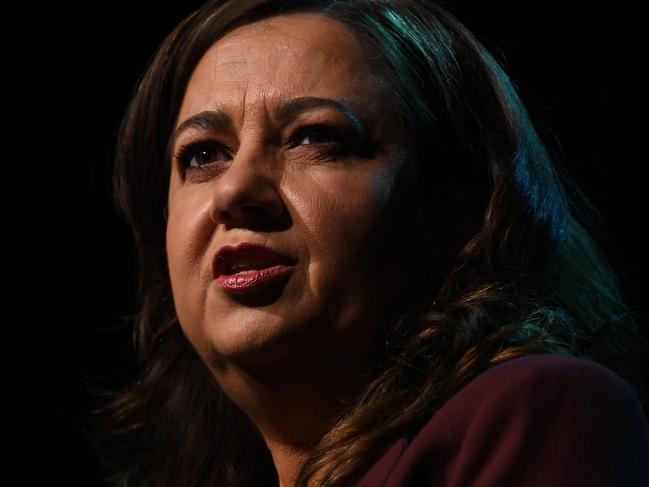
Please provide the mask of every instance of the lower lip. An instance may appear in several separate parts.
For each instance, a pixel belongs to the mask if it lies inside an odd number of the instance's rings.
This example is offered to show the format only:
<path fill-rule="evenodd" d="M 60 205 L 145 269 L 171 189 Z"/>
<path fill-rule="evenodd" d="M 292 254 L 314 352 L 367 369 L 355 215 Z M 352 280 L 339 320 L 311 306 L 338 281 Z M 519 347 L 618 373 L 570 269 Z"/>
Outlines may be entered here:
<path fill-rule="evenodd" d="M 215 279 L 219 286 L 225 290 L 235 292 L 244 291 L 257 288 L 280 280 L 293 270 L 293 266 L 278 265 L 253 272 L 228 275 L 223 274 Z"/>

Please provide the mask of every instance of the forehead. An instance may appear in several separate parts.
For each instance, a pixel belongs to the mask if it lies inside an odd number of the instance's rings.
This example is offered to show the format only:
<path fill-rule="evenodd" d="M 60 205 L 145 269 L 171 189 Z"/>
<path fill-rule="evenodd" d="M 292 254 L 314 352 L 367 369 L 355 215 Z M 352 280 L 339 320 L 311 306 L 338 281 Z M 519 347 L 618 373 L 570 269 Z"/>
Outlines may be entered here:
<path fill-rule="evenodd" d="M 338 62 L 361 61 L 363 56 L 362 47 L 355 35 L 347 26 L 336 20 L 321 14 L 311 13 L 295 13 L 275 16 L 242 26 L 228 33 L 212 46 L 214 56 L 240 56 L 242 47 L 246 49 L 246 57 L 252 62 L 281 61 L 284 56 L 311 55 L 314 61 L 330 60 Z M 272 60 L 265 57 L 272 52 Z"/>
<path fill-rule="evenodd" d="M 179 119 L 207 109 L 230 107 L 240 112 L 263 104 L 268 110 L 285 100 L 305 96 L 316 96 L 344 99 L 352 104 L 363 105 L 382 105 L 385 93 L 381 91 L 379 79 L 366 61 L 368 46 L 361 44 L 354 33 L 339 21 L 317 14 L 296 13 L 276 16 L 236 28 L 214 43 L 198 63 L 188 83 Z"/>

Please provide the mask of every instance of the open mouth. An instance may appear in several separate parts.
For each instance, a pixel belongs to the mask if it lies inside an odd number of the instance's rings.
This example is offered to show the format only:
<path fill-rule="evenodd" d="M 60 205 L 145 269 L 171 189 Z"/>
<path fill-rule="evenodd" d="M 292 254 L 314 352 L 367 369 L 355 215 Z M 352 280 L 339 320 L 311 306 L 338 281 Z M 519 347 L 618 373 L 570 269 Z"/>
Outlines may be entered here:
<path fill-rule="evenodd" d="M 257 272 L 263 269 L 266 269 L 281 264 L 274 258 L 271 262 L 267 257 L 257 254 L 249 254 L 245 255 L 241 255 L 239 258 L 235 258 L 229 262 L 224 272 L 225 275 L 248 274 Z"/>
<path fill-rule="evenodd" d="M 216 279 L 223 275 L 231 275 L 250 274 L 274 267 L 280 265 L 289 266 L 295 264 L 295 261 L 265 246 L 249 242 L 243 242 L 236 246 L 224 246 L 217 253 L 213 261 L 213 277 Z"/>

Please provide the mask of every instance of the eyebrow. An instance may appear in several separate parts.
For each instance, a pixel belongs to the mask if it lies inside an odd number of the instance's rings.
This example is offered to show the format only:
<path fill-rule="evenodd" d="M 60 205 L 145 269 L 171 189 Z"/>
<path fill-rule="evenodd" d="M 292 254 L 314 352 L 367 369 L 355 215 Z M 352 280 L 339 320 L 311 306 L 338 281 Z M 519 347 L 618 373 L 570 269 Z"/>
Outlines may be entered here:
<path fill-rule="evenodd" d="M 296 118 L 300 114 L 306 111 L 324 107 L 332 108 L 340 112 L 345 116 L 360 130 L 367 131 L 367 129 L 360 119 L 348 105 L 341 101 L 326 98 L 310 97 L 301 97 L 289 101 L 279 106 L 276 112 L 276 116 L 281 124 Z"/>
<path fill-rule="evenodd" d="M 324 107 L 332 108 L 343 114 L 354 126 L 364 140 L 371 140 L 372 138 L 367 127 L 348 105 L 341 101 L 326 98 L 314 97 L 300 97 L 288 101 L 279 106 L 275 114 L 278 121 L 284 124 L 306 111 Z M 233 123 L 229 116 L 219 110 L 201 112 L 186 119 L 175 129 L 172 135 L 169 147 L 173 147 L 180 134 L 188 129 L 202 129 L 208 131 L 219 131 L 226 130 L 232 127 Z"/>

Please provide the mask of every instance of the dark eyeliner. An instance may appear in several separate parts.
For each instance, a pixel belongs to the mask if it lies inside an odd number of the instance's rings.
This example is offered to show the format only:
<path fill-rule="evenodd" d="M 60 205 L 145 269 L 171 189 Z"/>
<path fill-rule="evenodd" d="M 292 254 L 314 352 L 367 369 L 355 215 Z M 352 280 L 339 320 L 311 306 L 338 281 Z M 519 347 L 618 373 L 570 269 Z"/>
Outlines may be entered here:
<path fill-rule="evenodd" d="M 190 167 L 189 163 L 194 156 L 203 148 L 206 148 L 212 150 L 227 152 L 231 152 L 231 150 L 227 147 L 210 139 L 198 139 L 180 145 L 174 155 L 174 156 L 181 164 L 184 169 L 197 170 L 195 169 L 201 170 L 212 165 L 213 162 L 203 164 L 196 166 Z"/>
<path fill-rule="evenodd" d="M 291 138 L 292 144 L 296 144 L 299 138 L 308 135 L 308 131 L 321 128 L 325 130 L 334 140 L 326 142 L 317 142 L 311 145 L 329 146 L 332 147 L 332 152 L 340 155 L 353 152 L 364 159 L 374 159 L 377 153 L 378 147 L 377 143 L 366 129 L 362 126 L 357 126 L 341 129 L 328 124 L 316 123 L 303 126 L 297 129 Z"/>
<path fill-rule="evenodd" d="M 349 147 L 346 136 L 338 129 L 326 124 L 318 123 L 301 126 L 294 131 L 290 138 L 290 143 L 292 148 L 302 146 L 300 145 L 308 146 L 312 145 L 319 146 L 328 146 L 337 145 L 340 150 L 347 150 Z M 325 133 L 324 134 L 328 140 L 321 142 L 313 142 L 309 144 L 299 144 L 298 142 L 308 135 L 317 132 Z"/>

